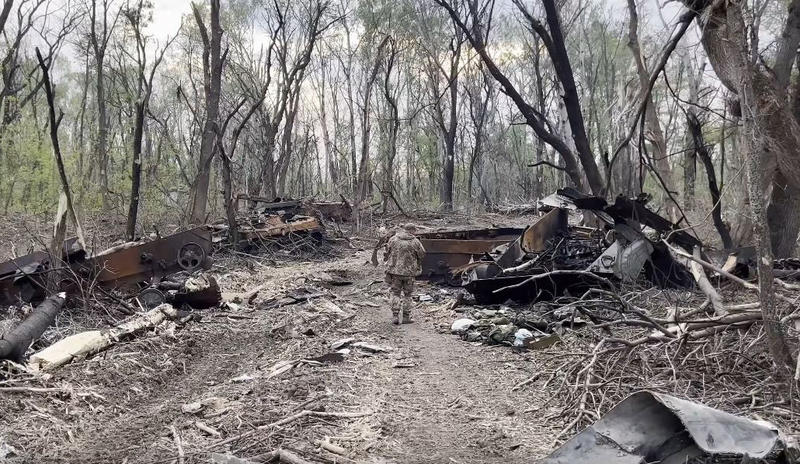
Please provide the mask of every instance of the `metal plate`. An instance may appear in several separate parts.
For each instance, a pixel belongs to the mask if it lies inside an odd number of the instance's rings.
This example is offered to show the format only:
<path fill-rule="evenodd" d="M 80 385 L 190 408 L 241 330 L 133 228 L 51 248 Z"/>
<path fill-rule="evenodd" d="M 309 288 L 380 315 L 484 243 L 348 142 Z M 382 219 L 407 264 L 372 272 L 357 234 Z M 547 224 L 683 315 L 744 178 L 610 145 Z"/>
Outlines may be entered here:
<path fill-rule="evenodd" d="M 194 243 L 204 250 L 206 257 L 211 254 L 211 231 L 205 227 L 199 227 L 163 238 L 89 259 L 81 268 L 89 271 L 90 275 L 96 275 L 97 282 L 107 285 L 122 286 L 150 280 L 154 277 L 162 277 L 180 271 L 181 267 L 178 263 L 178 250 L 189 243 Z M 206 268 L 210 266 L 209 260 L 205 260 L 201 267 Z"/>
<path fill-rule="evenodd" d="M 452 270 L 469 263 L 473 258 L 477 258 L 499 246 L 506 244 L 517 238 L 524 229 L 510 228 L 488 228 L 484 229 L 464 229 L 423 233 L 417 235 L 426 251 L 426 255 L 423 261 L 423 272 L 420 279 L 449 280 Z"/>

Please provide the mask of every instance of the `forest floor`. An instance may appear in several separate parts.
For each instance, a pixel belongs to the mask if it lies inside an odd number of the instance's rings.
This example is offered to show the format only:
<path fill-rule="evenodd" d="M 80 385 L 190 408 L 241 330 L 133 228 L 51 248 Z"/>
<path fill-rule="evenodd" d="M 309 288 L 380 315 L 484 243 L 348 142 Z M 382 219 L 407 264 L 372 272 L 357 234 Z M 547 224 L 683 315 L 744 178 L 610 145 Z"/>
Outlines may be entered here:
<path fill-rule="evenodd" d="M 536 368 L 527 355 L 514 352 L 507 347 L 488 347 L 465 342 L 448 332 L 454 315 L 447 307 L 455 289 L 420 283 L 416 294 L 432 296 L 432 302 L 418 302 L 415 324 L 392 326 L 382 270 L 369 265 L 370 243 L 364 242 L 361 251 L 348 246 L 335 250 L 336 257 L 308 261 L 259 259 L 222 253 L 212 269 L 226 297 L 263 286 L 252 302 L 204 312 L 202 319 L 179 328 L 172 326 L 119 344 L 107 351 L 44 375 L 16 374 L 0 384 L 0 457 L 13 448 L 17 456 L 7 462 L 208 462 L 213 452 L 251 458 L 281 447 L 313 462 L 424 463 L 528 462 L 548 452 L 555 426 L 544 424 L 538 406 L 544 403 L 544 393 L 530 388 L 511 392 L 513 386 L 530 377 Z M 301 362 L 288 371 L 271 376 L 280 363 L 315 358 L 332 352 L 331 343 L 349 337 L 387 350 L 376 353 L 354 347 L 340 360 L 319 363 Z M 75 308 L 65 310 L 45 338 L 54 340 L 92 325 Z M 326 295 L 297 304 L 268 309 L 269 303 L 299 289 Z M 333 274 L 353 282 L 348 286 L 329 286 L 323 277 Z M 321 449 L 318 442 L 327 439 L 344 450 L 344 456 Z M 303 411 L 314 413 L 282 425 L 270 425 Z"/>
<path fill-rule="evenodd" d="M 43 375 L 16 373 L 0 383 L 0 459 L 13 448 L 16 455 L 7 462 L 156 463 L 209 462 L 214 452 L 254 460 L 277 448 L 289 451 L 311 463 L 530 463 L 548 454 L 569 417 L 563 413 L 570 403 L 549 381 L 527 382 L 541 373 L 559 371 L 553 364 L 578 352 L 568 341 L 543 351 L 517 352 L 506 346 L 469 343 L 450 333 L 450 323 L 459 316 L 450 308 L 457 290 L 423 283 L 418 284 L 416 310 L 415 324 L 392 326 L 382 270 L 368 265 L 372 242 L 353 239 L 350 246 L 342 245 L 306 260 L 220 253 L 212 270 L 228 300 L 260 288 L 254 299 L 199 313 L 203 317 L 182 327 L 169 324 L 138 338 L 119 343 L 107 351 Z M 626 373 L 621 394 L 642 386 L 662 385 L 662 389 L 704 399 L 696 379 L 683 372 L 659 385 L 660 374 L 653 370 L 646 374 Z M 45 338 L 53 339 L 88 328 L 90 322 L 75 308 L 66 310 Z M 287 295 L 312 294 L 313 298 L 293 304 L 277 305 Z M 335 354 L 334 343 L 343 339 L 353 339 L 343 354 Z M 734 387 L 730 380 L 720 377 L 720 383 Z M 713 378 L 712 361 L 705 368 Z"/>
<path fill-rule="evenodd" d="M 510 392 L 513 386 L 530 376 L 536 365 L 505 347 L 478 347 L 440 330 L 452 319 L 442 303 L 419 304 L 416 324 L 392 326 L 381 272 L 366 264 L 370 253 L 363 251 L 328 263 L 310 262 L 217 273 L 224 292 L 237 292 L 266 283 L 266 288 L 250 307 L 206 313 L 201 321 L 169 334 L 158 332 L 119 345 L 95 357 L 68 366 L 43 379 L 18 378 L 7 386 L 35 385 L 60 391 L 9 393 L 0 408 L 1 442 L 15 447 L 24 462 L 172 462 L 182 453 L 186 462 L 207 462 L 212 451 L 252 457 L 282 446 L 312 460 L 316 454 L 324 462 L 424 463 L 437 462 L 454 463 L 527 462 L 548 452 L 553 431 L 539 420 L 542 394 L 532 389 Z M 354 280 L 352 285 L 331 288 L 324 299 L 268 310 L 256 309 L 266 300 L 291 288 L 313 285 L 315 277 L 326 271 Z M 386 353 L 371 353 L 354 348 L 341 362 L 299 366 L 270 378 L 270 371 L 279 361 L 309 359 L 331 352 L 330 344 L 342 338 L 354 338 L 387 349 Z M 359 413 L 357 418 L 304 418 L 281 426 L 267 427 L 247 435 L 255 427 L 288 418 L 302 410 Z M 317 442 L 327 437 L 346 450 L 346 458 L 318 449 Z M 423 285 L 417 291 L 434 295 L 446 290 Z M 199 401 L 203 409 L 193 414 L 181 407 Z M 222 434 L 217 437 L 198 428 L 197 421 Z"/>

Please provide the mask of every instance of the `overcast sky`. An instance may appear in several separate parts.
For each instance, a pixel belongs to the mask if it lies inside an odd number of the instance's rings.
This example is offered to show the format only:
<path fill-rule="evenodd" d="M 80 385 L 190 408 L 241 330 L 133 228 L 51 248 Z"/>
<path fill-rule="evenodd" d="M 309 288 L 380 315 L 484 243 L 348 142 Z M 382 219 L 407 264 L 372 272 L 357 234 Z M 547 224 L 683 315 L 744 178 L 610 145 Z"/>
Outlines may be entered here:
<path fill-rule="evenodd" d="M 153 0 L 154 6 L 153 21 L 148 32 L 160 40 L 174 34 L 180 25 L 181 17 L 191 11 L 191 0 Z M 660 4 L 657 0 L 637 0 L 643 17 L 643 27 L 661 27 L 660 21 L 651 15 L 656 15 Z M 674 1 L 665 3 L 661 8 L 666 20 L 675 20 L 682 9 L 682 5 Z M 607 4 L 617 14 L 627 17 L 627 0 L 607 0 Z M 498 5 L 502 10 L 502 5 L 506 4 L 511 7 L 511 0 L 499 0 Z M 226 1 L 222 0 L 223 8 Z M 433 6 L 433 0 L 430 1 Z"/>
<path fill-rule="evenodd" d="M 191 4 L 190 0 L 154 0 L 153 24 L 152 22 L 149 32 L 155 37 L 162 40 L 169 36 L 174 35 L 179 28 L 182 16 L 191 11 Z"/>

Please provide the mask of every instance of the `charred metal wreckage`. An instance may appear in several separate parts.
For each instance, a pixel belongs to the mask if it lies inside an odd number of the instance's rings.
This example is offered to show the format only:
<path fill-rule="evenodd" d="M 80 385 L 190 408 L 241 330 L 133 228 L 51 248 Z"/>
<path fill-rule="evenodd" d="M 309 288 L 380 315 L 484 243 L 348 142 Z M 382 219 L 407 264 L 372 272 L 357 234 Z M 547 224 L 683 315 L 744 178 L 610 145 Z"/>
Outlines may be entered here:
<path fill-rule="evenodd" d="M 124 243 L 91 256 L 79 246 L 75 238 L 66 241 L 56 263 L 49 252 L 39 251 L 0 263 L 0 304 L 9 305 L 21 302 L 38 302 L 44 299 L 48 291 L 64 291 L 71 293 L 87 283 L 107 289 L 117 290 L 130 297 L 136 297 L 145 308 L 152 308 L 163 303 L 189 304 L 196 308 L 210 307 L 219 303 L 219 288 L 211 277 L 203 276 L 203 282 L 191 279 L 194 272 L 211 268 L 212 243 L 225 240 L 226 224 L 197 227 L 153 240 Z M 293 234 L 317 234 L 323 232 L 322 218 L 345 221 L 349 219 L 352 210 L 347 202 L 306 202 L 295 200 L 268 201 L 262 198 L 244 196 L 239 199 L 250 201 L 255 206 L 238 220 L 240 239 L 253 242 Z"/>
<path fill-rule="evenodd" d="M 596 422 L 569 440 L 544 460 L 541 464 L 593 464 L 600 463 L 633 464 L 658 463 L 666 464 L 709 463 L 786 463 L 795 462 L 797 450 L 789 443 L 783 441 L 777 428 L 768 423 L 737 416 L 697 403 L 658 393 L 644 391 L 635 393 L 622 401 Z"/>
<path fill-rule="evenodd" d="M 667 246 L 660 238 L 689 250 L 702 244 L 699 240 L 647 208 L 644 201 L 619 197 L 610 205 L 603 198 L 587 196 L 573 189 L 563 189 L 541 201 L 545 215 L 532 225 L 520 231 L 512 229 L 486 229 L 477 233 L 462 231 L 451 233 L 424 234 L 420 236 L 429 254 L 423 265 L 423 277 L 450 275 L 451 280 L 461 275 L 464 286 L 482 304 L 501 303 L 510 300 L 520 303 L 548 300 L 566 294 L 579 295 L 589 288 L 611 282 L 634 281 L 642 275 L 653 284 L 660 287 L 691 287 L 694 281 L 688 269 L 673 258 Z M 598 228 L 570 224 L 570 213 L 580 211 L 600 224 Z M 464 234 L 461 240 L 444 240 L 438 237 L 451 237 Z"/>
<path fill-rule="evenodd" d="M 344 200 L 340 202 L 309 201 L 277 198 L 273 199 L 242 194 L 237 197 L 235 209 L 237 213 L 238 238 L 241 242 L 256 243 L 283 237 L 289 234 L 305 234 L 320 237 L 324 231 L 323 220 L 337 222 L 346 222 L 350 220 L 352 215 L 352 206 Z M 221 222 L 210 226 L 215 230 L 214 242 L 226 240 L 229 228 L 227 222 Z M 245 212 L 240 211 L 243 201 L 249 205 Z"/>
<path fill-rule="evenodd" d="M 192 272 L 210 268 L 212 238 L 210 229 L 204 227 L 198 227 L 162 238 L 143 242 L 128 242 L 90 256 L 72 239 L 65 242 L 62 255 L 55 267 L 51 255 L 46 252 L 38 251 L 0 264 L 0 304 L 10 305 L 19 302 L 38 302 L 45 298 L 49 282 L 55 282 L 56 290 L 71 292 L 84 282 L 90 282 L 104 288 L 113 288 L 133 296 L 139 296 L 143 305 L 151 307 L 168 301 L 169 289 L 175 290 L 178 279 L 183 284 Z"/>

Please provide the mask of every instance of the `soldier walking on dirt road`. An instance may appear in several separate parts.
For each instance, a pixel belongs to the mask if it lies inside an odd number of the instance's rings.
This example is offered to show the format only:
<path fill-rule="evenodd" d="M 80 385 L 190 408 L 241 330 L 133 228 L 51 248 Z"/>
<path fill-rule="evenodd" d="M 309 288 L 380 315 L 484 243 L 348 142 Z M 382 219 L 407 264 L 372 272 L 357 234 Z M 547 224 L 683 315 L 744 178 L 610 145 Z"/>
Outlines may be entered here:
<path fill-rule="evenodd" d="M 421 274 L 425 250 L 421 243 L 414 235 L 416 229 L 413 224 L 405 224 L 388 242 L 383 262 L 388 262 L 386 273 L 386 282 L 390 286 L 392 318 L 393 324 L 400 324 L 402 309 L 402 323 L 412 323 L 411 311 L 412 307 L 412 293 L 414 289 L 415 277 Z"/>

